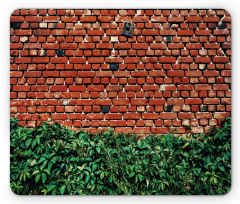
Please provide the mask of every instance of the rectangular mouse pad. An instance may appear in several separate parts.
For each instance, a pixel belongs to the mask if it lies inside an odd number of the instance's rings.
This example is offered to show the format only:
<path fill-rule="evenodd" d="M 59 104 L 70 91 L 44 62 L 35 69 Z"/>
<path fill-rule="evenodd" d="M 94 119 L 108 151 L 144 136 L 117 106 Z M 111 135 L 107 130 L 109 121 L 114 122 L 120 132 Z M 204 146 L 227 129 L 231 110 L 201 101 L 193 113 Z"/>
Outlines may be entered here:
<path fill-rule="evenodd" d="M 231 185 L 231 17 L 228 11 L 220 9 L 18 9 L 13 11 L 10 17 L 10 186 L 13 193 L 20 195 L 221 195 L 229 192 Z"/>

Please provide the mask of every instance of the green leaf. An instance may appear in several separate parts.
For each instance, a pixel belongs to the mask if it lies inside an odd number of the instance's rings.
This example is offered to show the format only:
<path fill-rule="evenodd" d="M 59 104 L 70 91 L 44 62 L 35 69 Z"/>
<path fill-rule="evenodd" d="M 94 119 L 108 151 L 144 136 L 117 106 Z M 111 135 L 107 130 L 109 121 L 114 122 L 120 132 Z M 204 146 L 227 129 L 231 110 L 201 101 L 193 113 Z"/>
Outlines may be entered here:
<path fill-rule="evenodd" d="M 131 172 L 129 175 L 130 178 L 134 176 L 135 174 L 135 172 Z"/>
<path fill-rule="evenodd" d="M 42 179 L 42 183 L 45 183 L 47 178 L 46 174 L 42 173 L 41 177 Z"/>
<path fill-rule="evenodd" d="M 49 176 L 51 174 L 49 169 L 44 169 L 43 171 L 47 173 Z"/>
<path fill-rule="evenodd" d="M 100 147 L 96 147 L 97 152 L 100 153 L 101 149 Z"/>
<path fill-rule="evenodd" d="M 29 148 L 30 144 L 31 146 L 32 141 L 31 137 L 30 139 L 28 139 L 25 143 L 26 148 Z"/>
<path fill-rule="evenodd" d="M 34 170 L 36 171 L 33 171 L 32 175 L 34 175 L 40 172 L 39 170 Z"/>
<path fill-rule="evenodd" d="M 41 177 L 40 173 L 39 175 L 38 173 L 35 177 L 35 182 L 38 183 Z"/>
<path fill-rule="evenodd" d="M 57 185 L 50 185 L 47 189 L 48 192 L 50 192 L 57 187 L 55 186 Z"/>
<path fill-rule="evenodd" d="M 94 172 L 97 168 L 98 165 L 93 165 L 92 168 L 92 172 Z"/>
<path fill-rule="evenodd" d="M 63 195 L 65 191 L 66 187 L 66 185 L 62 185 L 60 188 L 60 192 L 62 196 Z"/>

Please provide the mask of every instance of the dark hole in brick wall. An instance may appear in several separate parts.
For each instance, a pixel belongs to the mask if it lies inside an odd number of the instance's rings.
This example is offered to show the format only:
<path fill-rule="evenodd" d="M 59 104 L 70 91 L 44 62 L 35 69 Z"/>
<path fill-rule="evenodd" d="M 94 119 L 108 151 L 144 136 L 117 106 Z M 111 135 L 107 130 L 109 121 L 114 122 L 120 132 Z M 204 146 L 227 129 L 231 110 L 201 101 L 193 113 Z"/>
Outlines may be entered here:
<path fill-rule="evenodd" d="M 57 52 L 56 52 L 58 57 L 63 57 L 65 53 L 64 50 L 57 50 Z"/>
<path fill-rule="evenodd" d="M 200 107 L 200 111 L 203 112 L 209 111 L 208 110 L 208 106 L 206 105 L 201 105 Z"/>
<path fill-rule="evenodd" d="M 119 67 L 119 65 L 117 64 L 110 64 L 110 70 L 113 71 L 117 71 Z"/>
<path fill-rule="evenodd" d="M 125 22 L 122 29 L 121 35 L 128 37 L 133 37 L 133 32 L 134 24 L 133 24 L 129 22 Z"/>
<path fill-rule="evenodd" d="M 105 113 L 109 113 L 110 109 L 110 106 L 102 106 L 101 108 L 101 112 Z"/>
<path fill-rule="evenodd" d="M 223 29 L 227 28 L 227 23 L 223 22 L 222 21 L 221 25 L 216 26 L 219 28 L 217 29 Z"/>
<path fill-rule="evenodd" d="M 166 109 L 166 112 L 171 112 L 173 108 L 173 105 L 168 105 Z"/>
<path fill-rule="evenodd" d="M 11 22 L 11 24 L 10 25 L 12 29 L 20 29 L 21 25 L 21 23 L 15 22 Z"/>
<path fill-rule="evenodd" d="M 167 36 L 166 39 L 167 42 L 171 42 L 172 41 L 172 37 L 171 36 Z"/>
<path fill-rule="evenodd" d="M 222 19 L 224 16 L 225 15 L 218 15 L 219 19 Z"/>

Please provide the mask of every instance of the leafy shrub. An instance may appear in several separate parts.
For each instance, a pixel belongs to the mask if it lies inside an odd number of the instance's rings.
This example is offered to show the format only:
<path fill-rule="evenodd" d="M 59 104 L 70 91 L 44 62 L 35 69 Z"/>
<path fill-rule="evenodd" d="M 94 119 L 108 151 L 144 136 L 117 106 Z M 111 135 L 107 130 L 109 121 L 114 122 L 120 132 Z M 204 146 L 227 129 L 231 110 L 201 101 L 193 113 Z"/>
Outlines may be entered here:
<path fill-rule="evenodd" d="M 171 134 L 154 136 L 141 140 L 138 137 L 121 134 L 115 134 L 111 131 L 104 132 L 96 134 L 85 133 L 84 131 L 72 131 L 68 128 L 60 126 L 58 123 L 50 124 L 44 123 L 40 126 L 33 129 L 18 126 L 16 118 L 11 118 L 10 125 L 11 125 L 10 142 L 11 148 L 10 163 L 10 185 L 13 192 L 17 194 L 27 194 L 31 195 L 42 194 L 47 194 L 58 195 L 65 194 L 72 195 L 76 194 L 85 195 L 109 195 L 123 194 L 158 195 L 165 194 L 169 195 L 182 194 L 224 194 L 229 191 L 231 183 L 231 122 L 230 118 L 225 118 L 222 129 L 212 129 L 207 135 L 190 135 L 187 137 L 177 137 Z"/>

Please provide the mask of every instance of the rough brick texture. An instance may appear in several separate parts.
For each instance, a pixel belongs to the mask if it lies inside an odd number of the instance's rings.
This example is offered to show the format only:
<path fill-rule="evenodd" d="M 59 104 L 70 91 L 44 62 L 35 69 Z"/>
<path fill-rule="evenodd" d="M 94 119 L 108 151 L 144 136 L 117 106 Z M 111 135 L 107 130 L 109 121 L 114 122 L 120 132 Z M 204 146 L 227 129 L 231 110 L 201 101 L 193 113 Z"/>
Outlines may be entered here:
<path fill-rule="evenodd" d="M 10 50 L 10 108 L 11 116 L 16 116 L 20 120 L 20 124 L 32 127 L 38 125 L 43 121 L 47 121 L 50 117 L 60 123 L 73 128 L 81 128 L 93 132 L 105 128 L 114 128 L 116 133 L 122 132 L 151 133 L 167 133 L 173 129 L 177 129 L 179 134 L 183 134 L 190 130 L 194 133 L 206 132 L 211 126 L 218 126 L 223 118 L 231 114 L 231 16 L 226 10 L 90 10 L 20 9 L 13 12 L 10 18 L 10 33 L 11 37 Z M 124 21 L 131 21 L 135 24 L 133 37 L 129 38 L 120 35 Z"/>

